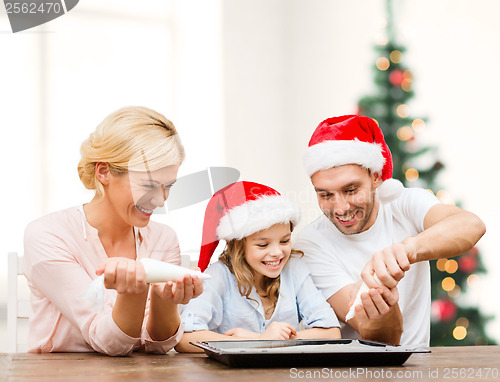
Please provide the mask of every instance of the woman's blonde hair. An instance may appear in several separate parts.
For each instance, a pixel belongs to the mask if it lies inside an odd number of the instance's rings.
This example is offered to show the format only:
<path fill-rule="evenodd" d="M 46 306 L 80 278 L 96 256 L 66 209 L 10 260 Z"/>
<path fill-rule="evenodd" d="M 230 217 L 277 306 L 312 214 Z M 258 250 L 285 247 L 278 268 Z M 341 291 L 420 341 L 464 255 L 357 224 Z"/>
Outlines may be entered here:
<path fill-rule="evenodd" d="M 255 282 L 253 270 L 246 260 L 245 257 L 245 250 L 246 238 L 239 240 L 235 239 L 227 242 L 224 250 L 219 257 L 220 261 L 227 266 L 230 271 L 235 275 L 239 291 L 241 295 L 253 300 L 253 299 L 249 297 Z M 270 278 L 264 275 L 262 288 L 264 288 L 265 294 L 260 297 L 268 298 L 271 303 L 273 310 L 278 302 L 280 283 L 280 276 L 274 278 Z M 291 255 L 298 255 L 303 256 L 303 251 L 292 250 Z M 293 232 L 293 224 L 290 222 L 290 228 Z"/>
<path fill-rule="evenodd" d="M 145 107 L 130 106 L 122 108 L 110 114 L 98 125 L 96 129 L 81 146 L 81 157 L 78 167 L 78 173 L 82 182 L 87 189 L 96 190 L 97 195 L 102 196 L 104 191 L 102 185 L 98 180 L 95 173 L 96 164 L 100 162 L 107 163 L 113 176 L 126 173 L 130 170 L 144 171 L 146 164 L 146 169 L 152 171 L 171 165 L 181 164 L 185 158 L 185 153 L 174 125 L 160 113 Z"/>

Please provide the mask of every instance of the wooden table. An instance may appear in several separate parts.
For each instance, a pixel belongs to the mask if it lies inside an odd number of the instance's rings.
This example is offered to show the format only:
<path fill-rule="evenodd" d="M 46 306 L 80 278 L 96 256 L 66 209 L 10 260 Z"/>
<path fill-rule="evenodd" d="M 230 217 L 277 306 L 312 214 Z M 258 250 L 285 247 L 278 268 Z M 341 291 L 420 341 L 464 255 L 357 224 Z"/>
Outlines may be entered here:
<path fill-rule="evenodd" d="M 89 382 L 100 381 L 171 381 L 180 382 L 184 381 L 217 382 L 221 381 L 242 382 L 249 381 L 256 382 L 300 380 L 304 381 L 319 380 L 346 380 L 373 381 L 385 379 L 404 381 L 500 381 L 500 346 L 481 346 L 479 347 L 445 347 L 431 348 L 431 354 L 413 354 L 404 365 L 397 367 L 378 367 L 312 368 L 238 369 L 230 368 L 201 354 L 180 354 L 172 352 L 164 356 L 135 353 L 129 357 L 111 357 L 89 353 L 19 354 L 0 354 L 0 382 L 28 382 L 81 381 Z"/>

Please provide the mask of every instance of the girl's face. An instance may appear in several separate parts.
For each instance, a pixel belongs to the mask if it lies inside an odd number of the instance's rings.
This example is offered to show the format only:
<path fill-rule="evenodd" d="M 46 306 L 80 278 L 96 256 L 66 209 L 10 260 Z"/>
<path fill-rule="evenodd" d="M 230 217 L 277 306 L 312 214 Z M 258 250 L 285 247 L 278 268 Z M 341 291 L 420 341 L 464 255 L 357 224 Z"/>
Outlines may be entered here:
<path fill-rule="evenodd" d="M 158 207 L 162 207 L 169 194 L 169 191 L 176 179 L 179 165 L 171 165 L 152 172 L 140 172 L 130 171 L 126 174 L 117 176 L 110 174 L 110 180 L 108 190 L 109 199 L 112 203 L 117 214 L 124 221 L 133 226 L 140 227 L 144 227 L 148 224 L 154 209 Z"/>
<path fill-rule="evenodd" d="M 267 229 L 258 232 L 246 237 L 245 244 L 245 258 L 247 262 L 253 270 L 254 276 L 258 286 L 263 276 L 271 278 L 275 278 L 279 276 L 291 253 L 291 236 L 290 223 L 285 224 L 277 224 Z"/>

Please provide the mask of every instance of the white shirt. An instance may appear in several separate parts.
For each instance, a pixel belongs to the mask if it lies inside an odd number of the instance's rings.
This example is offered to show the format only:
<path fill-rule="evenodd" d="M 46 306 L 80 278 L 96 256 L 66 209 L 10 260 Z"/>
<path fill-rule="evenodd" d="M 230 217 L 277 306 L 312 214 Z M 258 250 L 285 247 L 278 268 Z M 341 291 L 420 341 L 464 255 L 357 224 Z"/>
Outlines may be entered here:
<path fill-rule="evenodd" d="M 185 332 L 208 330 L 224 334 L 227 330 L 239 327 L 258 333 L 263 333 L 272 322 L 287 322 L 299 330 L 299 323 L 302 319 L 305 330 L 314 327 L 327 328 L 340 326 L 335 314 L 319 290 L 315 287 L 306 264 L 301 259 L 290 258 L 280 275 L 280 291 L 276 307 L 270 319 L 266 320 L 260 297 L 253 287 L 250 296 L 253 300 L 247 298 L 240 294 L 235 276 L 222 262 L 218 261 L 212 264 L 205 272 L 211 275 L 213 279 L 204 281 L 204 292 L 197 298 L 190 301 L 184 308 L 181 317 Z"/>
<path fill-rule="evenodd" d="M 419 233 L 424 230 L 423 224 L 425 216 L 431 207 L 439 203 L 438 199 L 429 192 L 422 189 L 405 189 L 400 197 L 391 203 L 385 204 L 380 203 L 376 221 L 368 230 L 354 235 L 346 235 L 340 232 L 326 216 L 322 216 L 304 228 L 300 233 L 293 248 L 304 252 L 304 259 L 310 268 L 313 281 L 327 299 L 344 287 L 361 279 L 361 272 L 374 253 Z M 398 285 L 399 297 L 399 304 L 403 317 L 403 332 L 400 344 L 410 345 L 428 346 L 430 337 L 430 307 L 431 299 L 429 262 L 424 261 L 412 265 L 410 269 Z M 342 325 L 342 337 L 354 338 L 360 336 L 347 325 Z"/>

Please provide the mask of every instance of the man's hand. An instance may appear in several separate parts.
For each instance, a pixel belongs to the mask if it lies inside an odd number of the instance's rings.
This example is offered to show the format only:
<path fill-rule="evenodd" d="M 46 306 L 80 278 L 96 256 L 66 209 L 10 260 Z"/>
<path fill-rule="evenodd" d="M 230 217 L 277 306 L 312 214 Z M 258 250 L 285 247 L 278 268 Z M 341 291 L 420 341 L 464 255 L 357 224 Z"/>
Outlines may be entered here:
<path fill-rule="evenodd" d="M 356 307 L 354 317 L 346 323 L 359 333 L 363 339 L 383 342 L 393 344 L 398 344 L 401 336 L 403 327 L 401 314 L 398 304 L 399 296 L 397 288 L 390 289 L 377 283 L 377 288 L 372 288 L 366 293 L 362 293 L 361 298 L 362 305 Z M 348 285 L 329 298 L 328 301 L 341 321 L 343 321 L 361 285 L 361 280 L 357 283 Z"/>
<path fill-rule="evenodd" d="M 369 320 L 374 320 L 381 319 L 384 315 L 388 313 L 393 306 L 396 305 L 399 300 L 399 294 L 397 288 L 390 289 L 384 286 L 378 286 L 376 289 L 372 288 L 366 293 L 361 293 L 361 299 L 362 305 L 355 306 L 355 316 L 358 320 L 359 324 L 364 325 L 368 325 Z M 353 292 L 357 289 L 356 287 Z"/>
<path fill-rule="evenodd" d="M 363 280 L 370 288 L 376 288 L 380 285 L 375 278 L 374 275 L 376 275 L 382 284 L 389 288 L 395 288 L 400 280 L 405 276 L 405 272 L 410 269 L 411 250 L 410 245 L 404 242 L 395 244 L 375 253 L 370 261 L 366 265 L 361 274 Z"/>
<path fill-rule="evenodd" d="M 360 334 L 363 339 L 371 340 L 398 345 L 399 344 L 403 328 L 403 321 L 401 312 L 398 305 L 399 295 L 398 291 L 396 287 L 390 289 L 384 286 L 380 286 L 375 289 L 370 289 L 368 293 L 362 293 L 361 296 L 362 305 L 355 306 L 355 314 L 353 319 L 356 327 L 355 328 Z"/>

